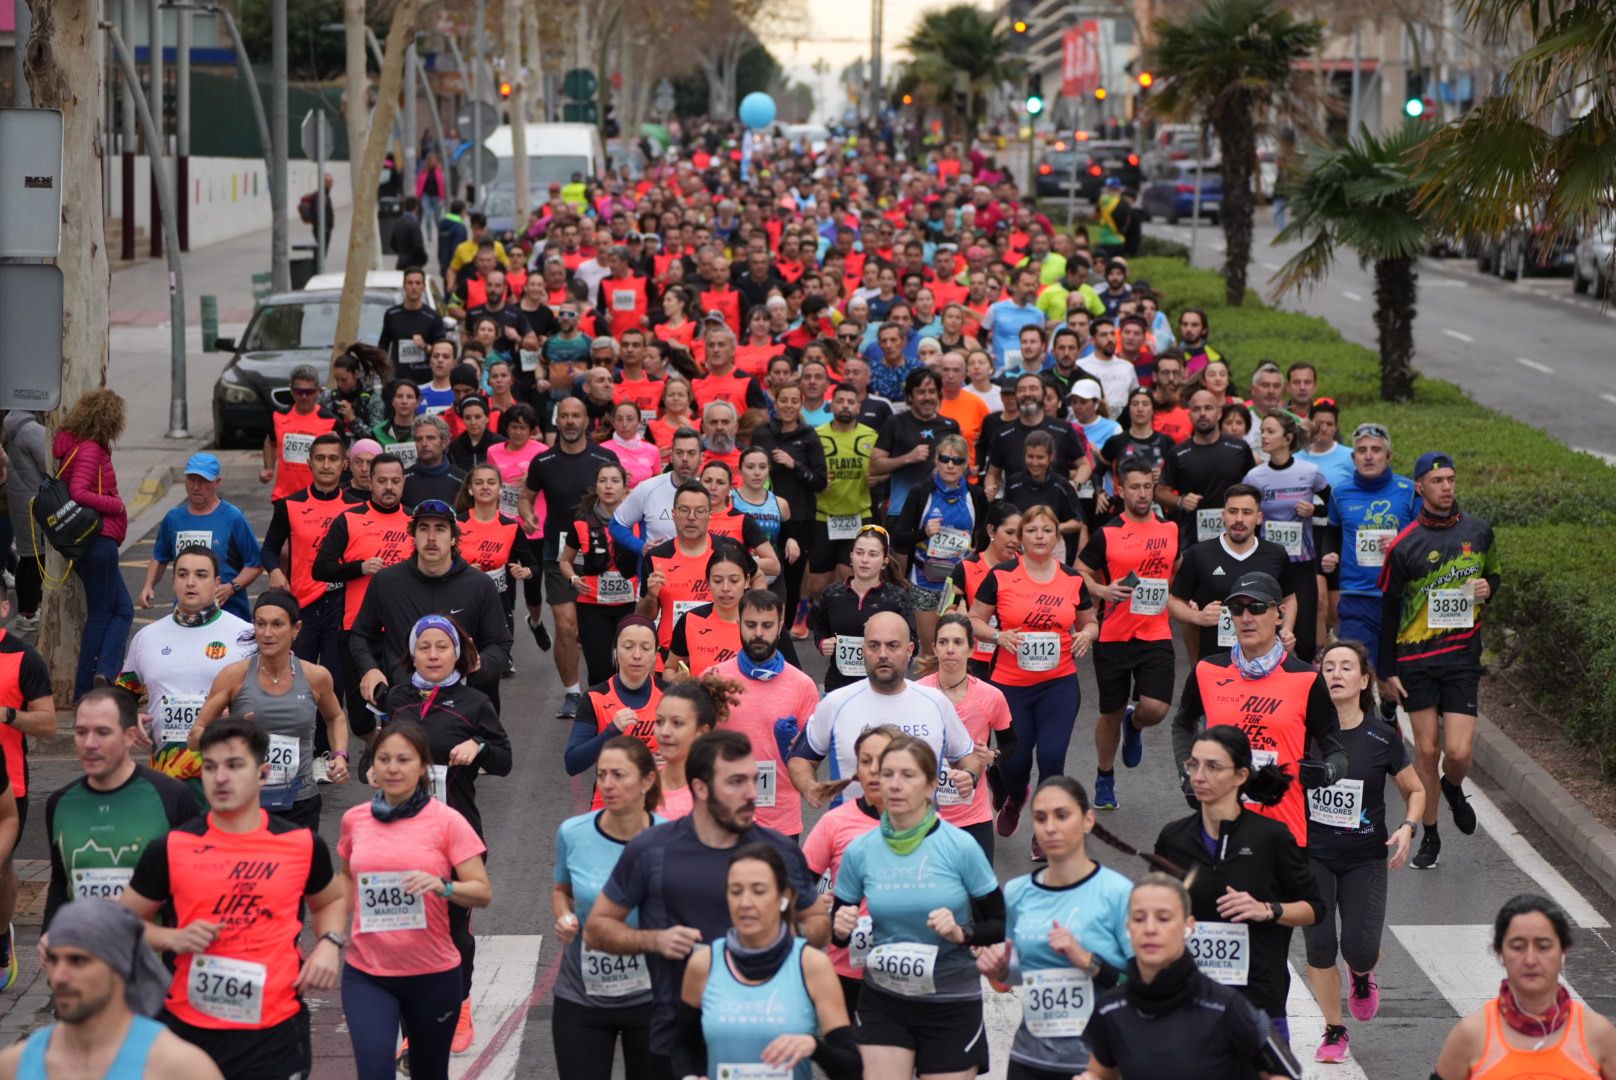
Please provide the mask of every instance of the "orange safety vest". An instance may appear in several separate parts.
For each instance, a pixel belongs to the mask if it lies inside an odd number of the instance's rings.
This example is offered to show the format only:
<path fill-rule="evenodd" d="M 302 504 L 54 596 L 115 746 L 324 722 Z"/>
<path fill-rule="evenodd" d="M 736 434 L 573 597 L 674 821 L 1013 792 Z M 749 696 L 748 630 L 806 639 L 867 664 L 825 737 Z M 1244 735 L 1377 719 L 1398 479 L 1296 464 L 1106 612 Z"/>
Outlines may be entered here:
<path fill-rule="evenodd" d="M 344 562 L 360 562 L 377 556 L 390 566 L 411 557 L 414 551 L 413 537 L 409 527 L 410 517 L 401 506 L 385 514 L 368 502 L 349 510 L 347 519 L 348 541 L 343 556 Z M 351 630 L 373 577 L 363 575 L 347 582 L 345 591 L 343 628 Z"/>
<path fill-rule="evenodd" d="M 645 279 L 632 276 L 624 279 L 606 278 L 602 284 L 609 316 L 609 332 L 612 337 L 620 337 L 625 330 L 644 326 L 648 305 Z"/>
<path fill-rule="evenodd" d="M 742 331 L 740 297 L 738 291 L 729 287 L 724 288 L 703 290 L 699 295 L 699 302 L 703 314 L 709 311 L 716 310 L 723 314 L 726 322 L 738 338 Z"/>
<path fill-rule="evenodd" d="M 283 498 L 310 485 L 313 479 L 308 463 L 313 440 L 317 436 L 336 429 L 337 418 L 321 407 L 306 414 L 300 413 L 294 408 L 286 412 L 275 412 L 272 419 L 277 458 L 276 482 L 271 495 L 272 500 Z"/>

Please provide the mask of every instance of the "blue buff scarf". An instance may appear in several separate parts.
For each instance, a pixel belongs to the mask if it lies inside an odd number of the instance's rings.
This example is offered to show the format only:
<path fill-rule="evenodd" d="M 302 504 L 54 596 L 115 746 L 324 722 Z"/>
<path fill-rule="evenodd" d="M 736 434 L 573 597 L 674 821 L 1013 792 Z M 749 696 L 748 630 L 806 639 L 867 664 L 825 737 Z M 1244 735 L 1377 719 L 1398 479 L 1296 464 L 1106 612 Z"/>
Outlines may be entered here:
<path fill-rule="evenodd" d="M 754 663 L 744 649 L 737 654 L 736 661 L 739 672 L 746 678 L 758 681 L 768 681 L 776 677 L 784 670 L 785 662 L 783 655 L 777 650 L 772 653 L 769 659 L 761 663 Z"/>
<path fill-rule="evenodd" d="M 1238 646 L 1231 651 L 1231 659 L 1242 677 L 1248 680 L 1258 680 L 1267 676 L 1279 667 L 1285 657 L 1285 650 L 1282 642 L 1276 638 L 1273 647 L 1264 655 L 1254 658 L 1247 658 Z"/>

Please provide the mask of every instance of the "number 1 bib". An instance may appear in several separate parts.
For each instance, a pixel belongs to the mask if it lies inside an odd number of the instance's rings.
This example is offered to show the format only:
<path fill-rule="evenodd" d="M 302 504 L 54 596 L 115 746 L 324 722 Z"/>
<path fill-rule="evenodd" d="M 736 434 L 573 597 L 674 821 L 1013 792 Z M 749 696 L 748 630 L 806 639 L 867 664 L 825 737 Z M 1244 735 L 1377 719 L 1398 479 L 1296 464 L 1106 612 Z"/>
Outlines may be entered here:
<path fill-rule="evenodd" d="M 773 808 L 776 804 L 776 784 L 777 762 L 770 760 L 757 760 L 757 768 L 755 805 L 760 808 Z"/>

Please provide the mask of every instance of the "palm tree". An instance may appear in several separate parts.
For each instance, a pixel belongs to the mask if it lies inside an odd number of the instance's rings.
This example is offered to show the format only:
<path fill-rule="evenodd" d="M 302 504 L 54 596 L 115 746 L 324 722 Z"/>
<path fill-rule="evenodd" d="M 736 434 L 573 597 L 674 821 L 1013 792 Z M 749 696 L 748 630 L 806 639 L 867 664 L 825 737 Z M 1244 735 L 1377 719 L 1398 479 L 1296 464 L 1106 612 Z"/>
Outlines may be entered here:
<path fill-rule="evenodd" d="M 1020 65 L 1012 58 L 1012 46 L 1008 32 L 996 30 L 994 16 L 971 4 L 961 3 L 945 9 L 925 11 L 903 46 L 912 56 L 911 68 L 917 80 L 931 88 L 928 97 L 939 102 L 953 101 L 955 93 L 963 91 L 965 99 L 964 118 L 967 138 L 974 136 L 979 103 L 986 91 L 1016 74 Z"/>
<path fill-rule="evenodd" d="M 1561 234 L 1573 234 L 1591 225 L 1616 202 L 1611 177 L 1616 174 L 1616 43 L 1616 0 L 1459 0 L 1468 28 L 1515 58 L 1498 81 L 1498 92 L 1440 131 L 1422 148 L 1418 172 L 1421 199 L 1445 230 L 1495 236 L 1515 224 L 1524 211 Z M 1531 39 L 1526 48 L 1512 47 L 1524 34 Z"/>
<path fill-rule="evenodd" d="M 1266 124 L 1282 120 L 1304 131 L 1310 129 L 1318 100 L 1316 84 L 1297 64 L 1316 49 L 1322 37 L 1322 25 L 1315 21 L 1300 21 L 1268 0 L 1212 0 L 1185 21 L 1155 23 L 1156 46 L 1150 51 L 1152 71 L 1161 72 L 1154 91 L 1152 111 L 1158 116 L 1209 122 L 1218 140 L 1222 159 L 1223 191 L 1220 220 L 1226 240 L 1226 303 L 1237 306 L 1243 301 L 1251 252 L 1257 136 Z"/>
<path fill-rule="evenodd" d="M 1407 401 L 1413 397 L 1413 325 L 1417 295 L 1417 261 L 1427 244 L 1431 230 L 1429 220 L 1416 204 L 1418 184 L 1413 175 L 1412 157 L 1429 132 L 1412 123 L 1395 132 L 1378 137 L 1365 128 L 1345 145 L 1317 145 L 1307 152 L 1301 169 L 1280 185 L 1292 218 L 1275 241 L 1302 240 L 1306 244 L 1275 276 L 1275 297 L 1327 278 L 1338 248 L 1347 248 L 1373 267 L 1382 397 L 1389 401 Z"/>

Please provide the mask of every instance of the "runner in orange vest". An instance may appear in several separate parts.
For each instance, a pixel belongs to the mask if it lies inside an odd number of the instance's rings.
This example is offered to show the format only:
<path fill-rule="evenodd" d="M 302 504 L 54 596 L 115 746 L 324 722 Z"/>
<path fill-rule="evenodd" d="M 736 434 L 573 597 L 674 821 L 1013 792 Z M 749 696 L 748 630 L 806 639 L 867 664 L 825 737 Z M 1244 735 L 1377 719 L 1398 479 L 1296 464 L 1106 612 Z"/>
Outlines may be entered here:
<path fill-rule="evenodd" d="M 415 548 L 407 514 L 401 505 L 405 474 L 401 460 L 386 452 L 371 460 L 371 498 L 334 517 L 314 561 L 313 576 L 318 581 L 345 583 L 343 630 L 351 630 L 372 577 L 382 569 L 409 557 Z"/>
<path fill-rule="evenodd" d="M 650 302 L 650 286 L 647 279 L 634 275 L 625 246 L 612 246 L 606 255 L 610 275 L 599 283 L 597 308 L 599 312 L 598 321 L 606 323 L 612 337 L 620 337 L 629 328 L 641 328 L 647 325 Z"/>
<path fill-rule="evenodd" d="M 313 481 L 308 464 L 309 454 L 315 437 L 336 428 L 337 418 L 317 403 L 322 379 L 312 366 L 301 365 L 293 371 L 289 380 L 293 403 L 291 410 L 274 413 L 272 432 L 266 437 L 263 447 L 263 468 L 260 473 L 260 483 L 274 483 L 271 499 L 280 499 L 306 487 Z"/>

